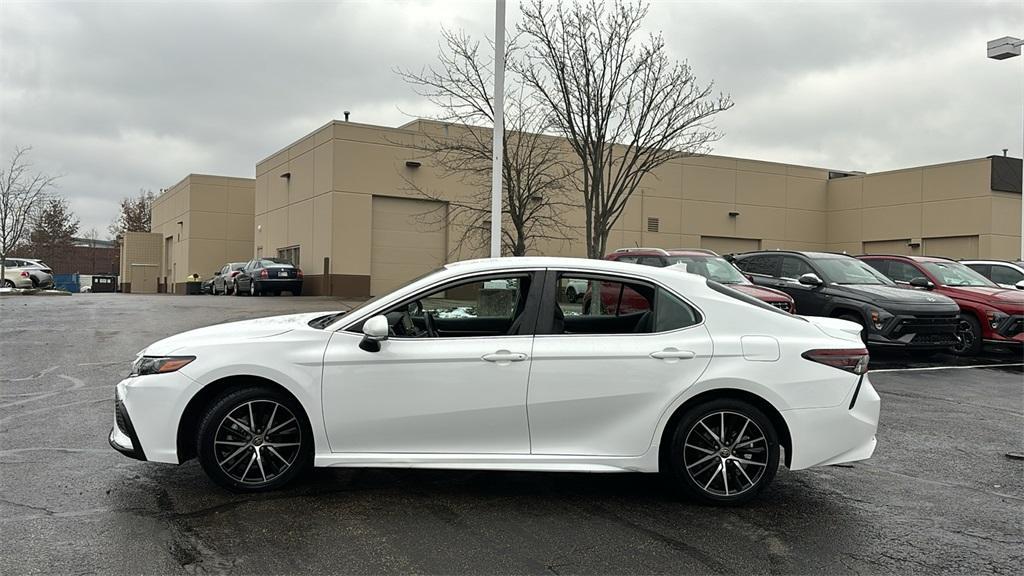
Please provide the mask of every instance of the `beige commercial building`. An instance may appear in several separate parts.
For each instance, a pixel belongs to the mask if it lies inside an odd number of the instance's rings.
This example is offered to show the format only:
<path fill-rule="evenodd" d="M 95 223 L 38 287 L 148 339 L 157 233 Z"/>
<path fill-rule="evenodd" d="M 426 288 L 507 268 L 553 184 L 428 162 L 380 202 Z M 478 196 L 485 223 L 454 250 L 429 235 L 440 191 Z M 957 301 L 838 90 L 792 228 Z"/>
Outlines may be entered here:
<path fill-rule="evenodd" d="M 1021 159 L 994 157 L 868 175 L 722 156 L 698 156 L 671 161 L 646 178 L 628 204 L 609 239 L 609 249 L 622 246 L 703 247 L 723 253 L 760 249 L 786 249 L 927 254 L 955 257 L 1015 258 L 1020 254 Z M 428 224 L 447 209 L 445 203 L 424 200 L 410 185 L 442 192 L 452 200 L 471 191 L 453 178 L 444 179 L 411 145 L 428 130 L 436 134 L 448 128 L 436 122 L 416 121 L 396 129 L 334 120 L 256 165 L 254 253 L 259 256 L 288 256 L 305 271 L 305 293 L 357 296 L 377 295 L 448 261 L 484 255 L 460 249 L 458 235 L 447 227 Z M 585 256 L 583 208 L 568 213 L 568 222 L 578 233 L 573 241 L 548 243 L 537 250 L 542 255 Z"/>
<path fill-rule="evenodd" d="M 119 274 L 120 290 L 124 292 L 145 293 L 156 293 L 158 289 L 158 276 L 162 254 L 162 237 L 158 234 L 143 232 L 126 232 L 121 240 L 121 249 Z"/>
<path fill-rule="evenodd" d="M 244 178 L 191 174 L 164 191 L 153 203 L 151 218 L 151 232 L 160 236 L 159 291 L 183 293 L 185 277 L 197 272 L 205 281 L 227 262 L 250 260 L 254 252 L 253 241 L 254 198 L 255 180 Z"/>

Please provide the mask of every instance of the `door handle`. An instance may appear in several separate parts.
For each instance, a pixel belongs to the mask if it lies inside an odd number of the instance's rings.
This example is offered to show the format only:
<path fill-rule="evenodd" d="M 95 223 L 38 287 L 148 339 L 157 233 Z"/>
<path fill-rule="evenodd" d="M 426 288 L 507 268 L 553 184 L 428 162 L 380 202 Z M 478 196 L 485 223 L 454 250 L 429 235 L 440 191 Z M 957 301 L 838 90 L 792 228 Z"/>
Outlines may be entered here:
<path fill-rule="evenodd" d="M 660 351 L 653 352 L 649 355 L 655 359 L 673 360 L 692 359 L 697 355 L 693 351 L 681 350 L 670 347 Z"/>
<path fill-rule="evenodd" d="M 525 353 L 512 352 L 505 350 L 500 350 L 493 353 L 486 354 L 482 356 L 482 360 L 497 363 L 501 365 L 507 364 L 513 362 L 518 362 L 526 360 L 527 356 Z"/>

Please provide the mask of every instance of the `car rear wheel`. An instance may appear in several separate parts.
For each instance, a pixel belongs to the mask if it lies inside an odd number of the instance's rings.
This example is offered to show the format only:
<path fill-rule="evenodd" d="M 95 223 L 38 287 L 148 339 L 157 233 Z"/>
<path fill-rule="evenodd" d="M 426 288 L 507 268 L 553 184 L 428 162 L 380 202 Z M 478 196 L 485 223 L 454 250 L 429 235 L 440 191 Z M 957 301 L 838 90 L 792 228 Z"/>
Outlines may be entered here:
<path fill-rule="evenodd" d="M 959 318 L 955 333 L 956 339 L 954 346 L 954 351 L 960 355 L 975 355 L 979 353 L 982 347 L 981 326 L 979 322 L 973 315 L 967 314 L 961 314 Z"/>
<path fill-rule="evenodd" d="M 673 481 L 685 494 L 698 501 L 709 504 L 730 505 L 743 503 L 755 497 L 773 480 L 778 466 L 780 450 L 776 432 L 770 420 L 756 407 L 744 401 L 728 398 L 721 398 L 698 405 L 688 410 L 677 423 L 670 446 L 669 468 Z"/>
<path fill-rule="evenodd" d="M 255 387 L 232 390 L 214 400 L 200 420 L 197 436 L 197 456 L 204 470 L 214 482 L 233 491 L 250 492 L 270 490 L 283 486 L 304 472 L 312 463 L 312 437 L 310 427 L 300 406 L 289 396 L 270 388 Z"/>
<path fill-rule="evenodd" d="M 14 282 L 8 279 L 4 279 L 2 285 L 7 288 L 14 288 L 15 286 Z"/>

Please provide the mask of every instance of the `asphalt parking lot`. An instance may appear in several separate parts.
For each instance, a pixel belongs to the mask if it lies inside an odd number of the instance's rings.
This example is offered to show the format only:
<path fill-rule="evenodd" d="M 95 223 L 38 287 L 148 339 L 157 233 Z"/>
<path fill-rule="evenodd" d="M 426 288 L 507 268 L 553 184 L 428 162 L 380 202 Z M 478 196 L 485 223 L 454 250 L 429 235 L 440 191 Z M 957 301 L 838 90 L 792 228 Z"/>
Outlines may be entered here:
<path fill-rule="evenodd" d="M 144 463 L 125 458 L 108 447 L 106 437 L 112 423 L 113 388 L 138 350 L 154 340 L 194 327 L 271 314 L 342 308 L 337 301 L 315 298 L 249 298 L 83 294 L 70 297 L 0 297 L 0 553 L 3 574 L 218 573 L 700 573 L 916 573 L 1011 574 L 1024 565 L 1024 464 L 1006 453 L 1024 453 L 1024 385 L 1018 353 L 993 353 L 969 363 L 1004 367 L 931 369 L 952 361 L 944 356 L 924 364 L 893 353 L 874 358 L 872 379 L 883 400 L 878 449 L 870 461 L 790 473 L 783 470 L 761 499 L 741 509 L 706 508 L 676 499 L 654 475 L 603 475 L 381 470 L 319 470 L 289 490 L 257 496 L 235 496 L 211 484 L 194 461 L 181 466 Z"/>

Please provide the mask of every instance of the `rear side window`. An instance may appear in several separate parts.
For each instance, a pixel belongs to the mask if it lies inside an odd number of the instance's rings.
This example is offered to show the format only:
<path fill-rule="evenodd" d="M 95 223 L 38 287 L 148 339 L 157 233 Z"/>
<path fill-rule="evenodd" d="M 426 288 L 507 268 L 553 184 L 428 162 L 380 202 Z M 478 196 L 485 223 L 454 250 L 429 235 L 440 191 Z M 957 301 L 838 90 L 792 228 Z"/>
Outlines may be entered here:
<path fill-rule="evenodd" d="M 901 261 L 888 261 L 888 272 L 883 271 L 889 278 L 897 282 L 904 282 L 908 283 L 917 278 L 925 277 L 925 274 L 912 265 Z"/>
<path fill-rule="evenodd" d="M 1014 285 L 1024 279 L 1024 274 L 1012 268 L 1005 266 L 993 265 L 991 268 L 991 274 L 990 279 L 996 283 Z"/>
<path fill-rule="evenodd" d="M 779 264 L 782 256 L 775 254 L 755 254 L 735 261 L 738 267 L 745 272 L 752 274 L 756 274 L 777 277 L 779 273 Z"/>
<path fill-rule="evenodd" d="M 664 289 L 644 282 L 592 276 L 574 276 L 570 274 L 562 274 L 559 279 L 559 300 L 556 305 L 551 331 L 556 334 L 618 334 L 663 332 L 675 330 L 699 323 L 700 319 L 698 312 L 689 305 Z M 583 297 L 573 301 L 564 297 L 569 286 L 584 287 Z"/>

